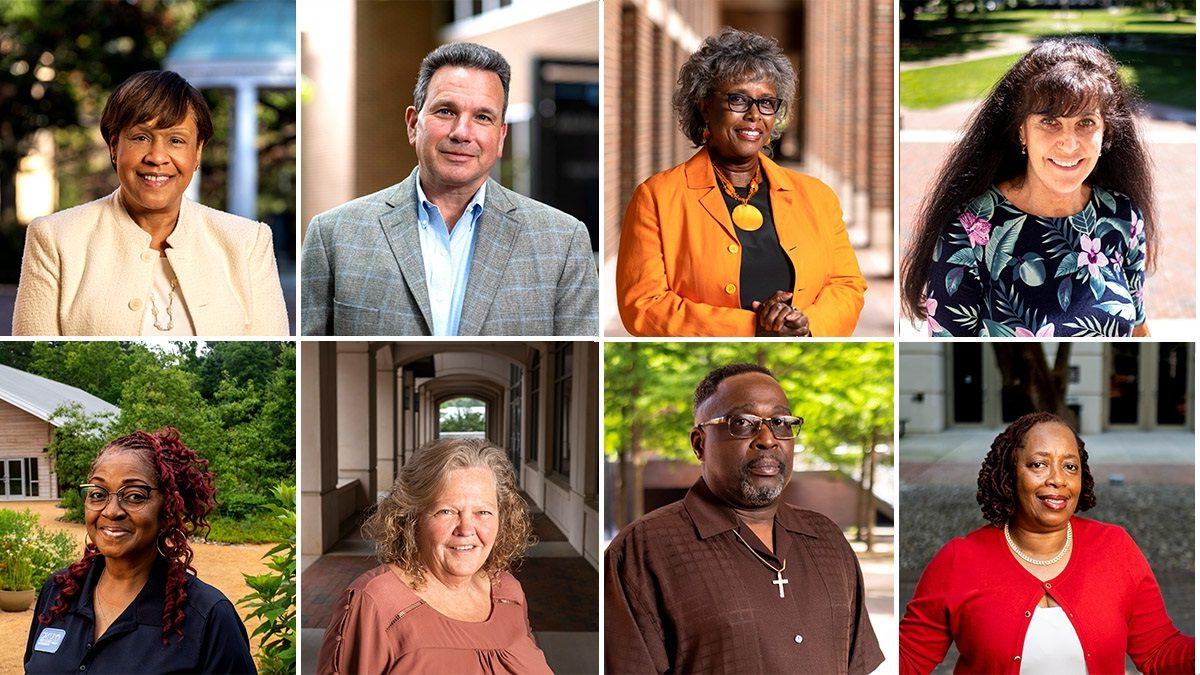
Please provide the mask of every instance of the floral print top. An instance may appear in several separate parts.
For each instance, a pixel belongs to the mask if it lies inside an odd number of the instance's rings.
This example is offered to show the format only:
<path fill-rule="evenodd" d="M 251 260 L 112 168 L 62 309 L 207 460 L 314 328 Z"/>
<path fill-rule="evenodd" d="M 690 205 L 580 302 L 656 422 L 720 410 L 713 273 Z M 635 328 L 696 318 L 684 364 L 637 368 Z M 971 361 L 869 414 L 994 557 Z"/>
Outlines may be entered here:
<path fill-rule="evenodd" d="M 1134 327 L 1145 321 L 1142 294 L 1145 271 L 1146 239 L 1141 211 L 1127 196 L 1095 187 L 1083 211 L 1067 217 L 1048 218 L 1026 214 L 1006 199 L 995 185 L 967 205 L 957 220 L 944 228 L 936 246 L 925 299 L 931 336 L 1010 337 L 1130 336 Z"/>

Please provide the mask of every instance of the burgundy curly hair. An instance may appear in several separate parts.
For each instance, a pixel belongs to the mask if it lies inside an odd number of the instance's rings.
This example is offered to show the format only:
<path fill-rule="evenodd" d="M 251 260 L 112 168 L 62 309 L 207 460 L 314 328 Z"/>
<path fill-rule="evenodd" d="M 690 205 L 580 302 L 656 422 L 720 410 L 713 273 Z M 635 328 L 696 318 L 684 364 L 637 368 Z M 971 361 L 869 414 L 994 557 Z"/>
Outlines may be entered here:
<path fill-rule="evenodd" d="M 1061 424 L 1074 434 L 1080 456 L 1081 472 L 1081 489 L 1076 512 L 1085 511 L 1096 506 L 1095 483 L 1088 464 L 1088 456 L 1084 442 L 1067 422 L 1056 415 L 1046 412 L 1035 412 L 1024 415 L 1013 422 L 995 438 L 978 474 L 978 489 L 976 497 L 985 520 L 997 527 L 1002 527 L 1014 517 L 1017 508 L 1016 471 L 1017 450 L 1023 446 L 1026 435 L 1034 426 L 1044 423 Z"/>
<path fill-rule="evenodd" d="M 164 500 L 159 516 L 158 552 L 168 560 L 162 635 L 164 644 L 168 644 L 171 631 L 182 636 L 187 577 L 196 573 L 192 566 L 193 552 L 188 542 L 188 536 L 198 533 L 206 536 L 209 529 L 207 516 L 214 506 L 215 488 L 213 475 L 208 470 L 208 462 L 182 443 L 179 432 L 170 426 L 153 433 L 135 432 L 112 441 L 99 452 L 93 466 L 108 452 L 126 451 L 136 453 L 152 467 Z M 94 543 L 89 542 L 81 559 L 53 577 L 59 591 L 56 601 L 42 614 L 41 623 L 48 624 L 67 611 L 70 601 L 80 594 L 82 582 L 100 553 Z"/>

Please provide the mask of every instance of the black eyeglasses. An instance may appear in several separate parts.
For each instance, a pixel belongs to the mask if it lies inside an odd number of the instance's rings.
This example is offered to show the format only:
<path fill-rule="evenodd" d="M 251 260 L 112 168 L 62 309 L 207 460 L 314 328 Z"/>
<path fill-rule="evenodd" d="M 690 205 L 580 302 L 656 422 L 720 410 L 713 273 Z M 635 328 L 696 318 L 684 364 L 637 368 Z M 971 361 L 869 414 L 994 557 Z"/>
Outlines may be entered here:
<path fill-rule="evenodd" d="M 716 418 L 697 424 L 697 428 L 708 425 L 725 424 L 728 428 L 731 436 L 738 438 L 752 438 L 758 434 L 763 423 L 767 424 L 768 429 L 775 438 L 781 440 L 787 440 L 796 438 L 804 422 L 803 418 L 794 416 L 778 416 L 765 418 L 750 414 L 736 414 Z"/>
<path fill-rule="evenodd" d="M 151 494 L 156 488 L 146 486 L 128 485 L 113 493 L 103 487 L 92 484 L 81 484 L 78 488 L 86 509 L 95 511 L 104 509 L 113 495 L 117 497 L 118 505 L 126 511 L 133 512 L 141 510 L 151 500 Z"/>
<path fill-rule="evenodd" d="M 755 105 L 760 113 L 766 116 L 773 116 L 782 109 L 783 99 L 775 97 L 753 98 L 740 93 L 729 93 L 717 92 L 725 97 L 728 109 L 733 112 L 744 113 L 750 109 L 751 104 Z"/>

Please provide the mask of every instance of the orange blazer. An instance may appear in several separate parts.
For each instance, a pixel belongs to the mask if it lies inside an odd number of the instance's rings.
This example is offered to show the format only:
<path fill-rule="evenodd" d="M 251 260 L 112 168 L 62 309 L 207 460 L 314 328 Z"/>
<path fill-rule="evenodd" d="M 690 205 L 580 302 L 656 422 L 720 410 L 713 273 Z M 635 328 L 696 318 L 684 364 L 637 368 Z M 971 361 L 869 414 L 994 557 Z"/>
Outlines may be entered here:
<path fill-rule="evenodd" d="M 741 308 L 740 283 L 741 248 L 706 148 L 701 148 L 689 161 L 647 179 L 635 191 L 624 216 L 616 271 L 617 301 L 625 328 L 636 336 L 754 336 L 754 313 Z M 792 305 L 806 313 L 813 336 L 848 336 L 853 332 L 863 306 L 866 285 L 847 235 L 838 199 L 831 189 L 817 179 L 784 168 L 761 155 L 762 165 L 770 185 L 770 200 L 778 238 L 796 273 Z"/>

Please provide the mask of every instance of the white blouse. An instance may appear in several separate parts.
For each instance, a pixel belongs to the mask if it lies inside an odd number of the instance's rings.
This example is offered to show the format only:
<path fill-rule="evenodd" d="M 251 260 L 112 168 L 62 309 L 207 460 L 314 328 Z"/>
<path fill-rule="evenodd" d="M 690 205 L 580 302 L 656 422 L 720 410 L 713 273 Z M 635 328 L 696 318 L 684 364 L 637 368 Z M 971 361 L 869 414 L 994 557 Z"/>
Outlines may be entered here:
<path fill-rule="evenodd" d="M 1087 672 L 1084 652 L 1075 629 L 1061 607 L 1039 607 L 1034 612 L 1025 637 L 1020 669 L 1021 675 L 1066 675 L 1083 674 Z"/>
<path fill-rule="evenodd" d="M 155 252 L 158 257 L 152 273 L 150 291 L 147 297 L 142 321 L 141 336 L 196 336 L 196 331 L 175 274 L 167 257 L 159 255 Z"/>

